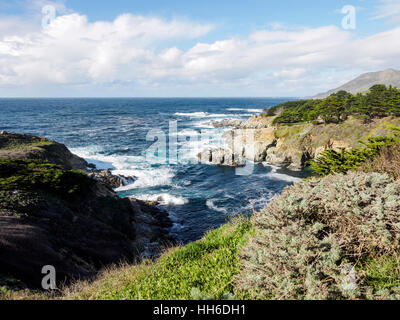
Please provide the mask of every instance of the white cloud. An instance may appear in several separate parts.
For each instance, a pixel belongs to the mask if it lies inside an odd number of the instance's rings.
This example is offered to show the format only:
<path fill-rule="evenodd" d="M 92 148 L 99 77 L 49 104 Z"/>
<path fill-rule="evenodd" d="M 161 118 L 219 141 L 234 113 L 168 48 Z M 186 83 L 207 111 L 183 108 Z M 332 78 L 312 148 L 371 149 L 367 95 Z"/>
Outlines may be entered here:
<path fill-rule="evenodd" d="M 368 37 L 357 38 L 354 33 L 332 26 L 313 28 L 283 29 L 279 27 L 254 32 L 247 37 L 234 37 L 210 43 L 198 42 L 187 49 L 178 48 L 179 42 L 188 39 L 194 41 L 212 31 L 213 25 L 196 23 L 185 20 L 166 20 L 155 17 L 147 17 L 124 14 L 109 22 L 105 21 L 89 22 L 86 16 L 75 13 L 68 13 L 58 17 L 45 29 L 39 28 L 17 33 L 9 31 L 15 20 L 0 23 L 0 86 L 23 88 L 27 86 L 58 86 L 69 89 L 79 86 L 92 87 L 132 86 L 141 88 L 144 94 L 155 88 L 164 94 L 181 95 L 185 94 L 198 95 L 206 94 L 271 95 L 309 94 L 336 86 L 346 76 L 351 77 L 360 72 L 382 69 L 388 67 L 399 67 L 400 45 L 400 27 Z"/>
<path fill-rule="evenodd" d="M 97 82 L 128 81 L 147 76 L 152 73 L 152 65 L 158 61 L 167 64 L 172 64 L 180 53 L 171 48 L 157 57 L 156 50 L 162 43 L 176 40 L 196 38 L 207 33 L 212 29 L 211 25 L 196 24 L 185 21 L 166 21 L 156 18 L 148 18 L 126 14 L 119 16 L 112 22 L 101 22 L 89 23 L 85 15 L 73 14 L 67 14 L 56 18 L 46 29 L 23 36 L 4 36 L 0 44 L 0 63 L 4 66 L 1 74 L 2 84 L 12 84 L 21 85 L 39 81 L 44 81 L 60 83 L 78 83 Z"/>

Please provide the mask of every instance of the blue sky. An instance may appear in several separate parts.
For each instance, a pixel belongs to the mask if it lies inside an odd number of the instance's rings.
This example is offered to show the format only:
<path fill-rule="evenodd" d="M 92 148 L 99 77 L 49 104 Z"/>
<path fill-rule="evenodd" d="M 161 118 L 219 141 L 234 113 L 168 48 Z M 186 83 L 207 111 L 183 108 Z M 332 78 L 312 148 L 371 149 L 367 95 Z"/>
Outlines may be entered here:
<path fill-rule="evenodd" d="M 132 0 L 94 1 L 0 0 L 0 96 L 243 96 L 305 96 L 335 87 L 363 72 L 400 67 L 400 0 L 352 0 L 343 1 L 291 0 L 271 1 L 267 0 L 239 1 L 216 0 L 212 1 L 153 0 L 143 1 Z M 347 5 L 356 8 L 356 29 L 343 29 L 341 9 Z M 44 6 L 52 6 L 56 13 L 55 19 L 46 20 L 47 25 L 42 25 Z"/>
<path fill-rule="evenodd" d="M 236 0 L 205 0 L 199 1 L 177 0 L 153 0 L 147 1 L 139 0 L 122 0 L 106 1 L 88 0 L 84 1 L 72 0 L 67 2 L 68 6 L 81 13 L 87 14 L 91 21 L 102 20 L 111 20 L 123 12 L 129 12 L 144 15 L 157 15 L 169 18 L 184 17 L 194 20 L 219 24 L 220 28 L 207 38 L 211 40 L 239 34 L 244 35 L 255 30 L 267 27 L 270 23 L 279 22 L 294 26 L 303 26 L 314 27 L 331 24 L 340 26 L 342 17 L 340 10 L 345 5 L 352 5 L 359 9 L 358 14 L 359 27 L 357 31 L 362 34 L 372 33 L 389 28 L 385 21 L 370 19 L 374 14 L 378 5 L 377 1 L 359 0 L 351 1 L 347 0 L 341 1 L 330 0 L 326 1 L 316 0 L 282 0 L 278 1 L 264 0 L 250 0 L 246 1 Z"/>

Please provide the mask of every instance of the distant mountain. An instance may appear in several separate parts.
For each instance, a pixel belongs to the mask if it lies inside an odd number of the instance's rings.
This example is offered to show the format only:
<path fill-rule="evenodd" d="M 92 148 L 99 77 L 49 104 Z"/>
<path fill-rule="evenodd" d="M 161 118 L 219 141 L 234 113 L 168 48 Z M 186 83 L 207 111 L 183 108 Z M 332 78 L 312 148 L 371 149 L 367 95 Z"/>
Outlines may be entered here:
<path fill-rule="evenodd" d="M 317 99 L 324 98 L 330 95 L 339 91 L 344 90 L 353 94 L 366 91 L 371 87 L 376 84 L 380 84 L 391 85 L 395 87 L 400 88 L 400 71 L 393 69 L 388 69 L 383 71 L 366 73 L 347 83 L 337 88 L 324 93 L 318 94 L 312 98 Z"/>

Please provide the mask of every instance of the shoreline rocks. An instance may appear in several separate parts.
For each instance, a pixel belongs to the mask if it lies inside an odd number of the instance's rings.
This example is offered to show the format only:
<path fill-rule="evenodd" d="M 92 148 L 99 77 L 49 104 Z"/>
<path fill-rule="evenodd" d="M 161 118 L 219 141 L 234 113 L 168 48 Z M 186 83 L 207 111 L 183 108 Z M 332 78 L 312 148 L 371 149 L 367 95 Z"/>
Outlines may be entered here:
<path fill-rule="evenodd" d="M 103 170 L 93 169 L 87 173 L 88 176 L 107 185 L 111 188 L 116 188 L 130 184 L 135 182 L 136 178 L 137 177 L 128 177 L 117 175 L 113 175 L 110 170 Z"/>
<path fill-rule="evenodd" d="M 316 124 L 310 123 L 287 125 L 280 125 L 276 126 L 272 124 L 274 117 L 254 116 L 229 131 L 225 132 L 223 136 L 226 144 L 226 149 L 232 150 L 232 153 L 254 162 L 258 163 L 265 162 L 271 165 L 285 166 L 290 170 L 298 171 L 305 168 L 309 160 L 317 158 L 323 152 L 327 150 L 333 150 L 338 151 L 342 148 L 348 149 L 359 146 L 361 140 L 365 140 L 370 136 L 377 136 L 387 134 L 387 123 L 392 123 L 397 126 L 396 120 L 389 117 L 375 120 L 367 124 L 361 119 L 354 117 L 349 117 L 346 121 L 339 125 L 335 124 Z M 201 153 L 202 157 L 206 159 L 205 163 L 220 165 L 221 160 L 210 161 L 210 151 L 206 150 Z M 231 124 L 227 119 L 219 123 L 219 125 L 226 125 Z M 216 159 L 222 159 L 216 150 Z"/>
<path fill-rule="evenodd" d="M 264 162 L 267 156 L 268 150 L 273 147 L 276 146 L 277 140 L 274 132 L 274 128 L 270 127 L 271 128 L 255 129 L 241 129 L 230 131 L 224 134 L 224 137 L 228 146 L 235 153 L 245 158 L 255 162 Z"/>
<path fill-rule="evenodd" d="M 243 122 L 241 120 L 233 119 L 223 119 L 225 120 L 217 121 L 210 121 L 209 124 L 211 125 L 215 128 L 231 127 L 236 128 L 240 128 Z"/>
<path fill-rule="evenodd" d="M 232 151 L 221 148 L 212 148 L 204 151 L 198 154 L 197 156 L 201 163 L 220 166 L 233 167 L 238 167 L 245 166 L 246 163 L 244 158 L 242 156 L 232 152 Z"/>
<path fill-rule="evenodd" d="M 163 248 L 175 243 L 174 239 L 170 236 L 168 231 L 173 225 L 171 220 L 167 211 L 159 208 L 158 203 L 149 201 L 143 201 L 133 198 L 129 198 L 136 214 L 137 236 L 135 242 L 138 249 L 141 253 L 142 257 L 147 258 L 155 257 L 160 254 Z"/>

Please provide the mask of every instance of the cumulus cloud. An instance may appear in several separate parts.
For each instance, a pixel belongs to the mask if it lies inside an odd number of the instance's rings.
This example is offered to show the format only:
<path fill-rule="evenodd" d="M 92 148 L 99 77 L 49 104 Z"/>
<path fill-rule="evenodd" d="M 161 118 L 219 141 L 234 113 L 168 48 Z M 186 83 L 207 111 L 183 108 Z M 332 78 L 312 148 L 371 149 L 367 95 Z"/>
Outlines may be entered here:
<path fill-rule="evenodd" d="M 183 87 L 202 90 L 207 93 L 212 87 L 224 94 L 224 90 L 237 93 L 239 88 L 248 94 L 283 95 L 290 92 L 307 94 L 336 86 L 344 75 L 352 76 L 359 72 L 399 66 L 400 46 L 400 27 L 368 37 L 359 38 L 353 33 L 334 26 L 325 26 L 314 28 L 287 29 L 279 27 L 256 31 L 245 37 L 235 37 L 209 43 L 196 40 L 213 30 L 213 25 L 197 23 L 185 20 L 167 20 L 158 18 L 124 14 L 111 21 L 89 22 L 86 16 L 75 13 L 67 13 L 56 18 L 48 27 L 14 34 L 8 31 L 13 22 L 0 24 L 0 86 L 9 86 L 21 87 L 38 84 L 72 86 L 120 85 L 164 88 Z M 184 50 L 178 46 L 180 42 L 187 39 L 198 42 Z"/>
<path fill-rule="evenodd" d="M 207 33 L 212 29 L 211 25 L 196 24 L 184 21 L 165 21 L 158 18 L 150 18 L 125 14 L 118 17 L 112 22 L 99 22 L 89 23 L 86 16 L 74 13 L 57 17 L 53 22 L 39 32 L 30 33 L 24 36 L 4 36 L 0 44 L 0 81 L 4 84 L 15 84 L 20 85 L 38 81 L 45 81 L 61 83 L 111 82 L 116 80 L 123 81 L 128 81 L 147 76 L 154 71 L 152 67 L 157 63 L 168 68 L 179 57 L 179 50 L 172 48 L 158 55 L 156 53 L 157 49 L 162 43 L 177 40 L 197 38 Z"/>

